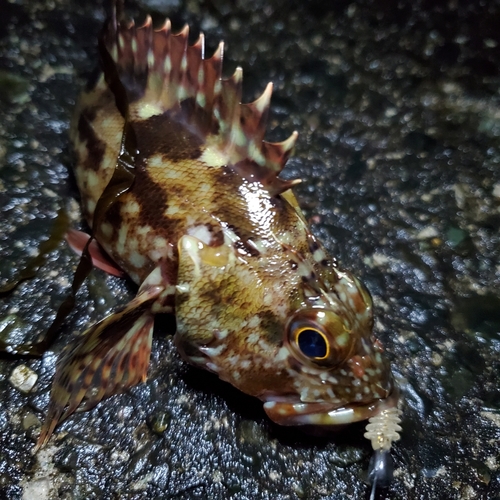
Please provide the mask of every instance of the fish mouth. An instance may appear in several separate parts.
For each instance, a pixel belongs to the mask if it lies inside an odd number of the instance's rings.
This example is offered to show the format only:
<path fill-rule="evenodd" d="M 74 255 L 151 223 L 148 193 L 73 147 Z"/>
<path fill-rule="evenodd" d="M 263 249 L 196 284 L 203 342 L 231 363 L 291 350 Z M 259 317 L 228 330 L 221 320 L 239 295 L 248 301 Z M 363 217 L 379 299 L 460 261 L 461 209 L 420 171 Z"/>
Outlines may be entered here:
<path fill-rule="evenodd" d="M 268 401 L 264 403 L 264 409 L 269 418 L 276 423 L 285 426 L 301 426 L 306 425 L 323 426 L 327 427 L 344 425 L 369 419 L 387 409 L 397 407 L 399 396 L 398 391 L 394 390 L 388 397 L 376 400 L 366 404 L 358 404 L 354 403 L 340 406 L 330 403 L 312 403 L 277 401 Z"/>

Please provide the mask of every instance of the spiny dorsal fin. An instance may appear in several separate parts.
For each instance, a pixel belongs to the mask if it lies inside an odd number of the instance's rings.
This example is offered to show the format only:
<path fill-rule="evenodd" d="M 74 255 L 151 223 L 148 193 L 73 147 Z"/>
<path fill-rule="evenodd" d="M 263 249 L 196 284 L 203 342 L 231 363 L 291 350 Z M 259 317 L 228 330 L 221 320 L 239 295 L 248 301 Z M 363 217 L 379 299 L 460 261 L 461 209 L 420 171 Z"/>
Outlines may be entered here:
<path fill-rule="evenodd" d="M 140 28 L 132 22 L 117 22 L 116 17 L 112 17 L 102 35 L 102 44 L 110 55 L 121 83 L 125 91 L 130 121 L 145 119 L 168 112 L 175 113 L 175 119 L 184 123 L 202 137 L 210 148 L 215 149 L 225 164 L 234 166 L 244 176 L 260 180 L 273 196 L 279 194 L 299 181 L 283 181 L 277 177 L 283 168 L 294 147 L 298 135 L 295 131 L 288 139 L 279 143 L 270 143 L 263 140 L 266 128 L 273 85 L 269 83 L 261 96 L 252 103 L 242 104 L 242 70 L 239 66 L 230 78 L 221 79 L 223 52 L 222 41 L 211 58 L 205 59 L 203 33 L 194 45 L 188 46 L 189 29 L 187 25 L 177 34 L 173 34 L 168 19 L 160 29 L 154 30 L 149 16 Z"/>
<path fill-rule="evenodd" d="M 263 140 L 263 153 L 266 158 L 266 160 L 270 165 L 270 167 L 277 171 L 281 171 L 292 152 L 295 146 L 296 141 L 298 137 L 298 132 L 294 131 L 288 138 L 281 142 L 275 143 L 271 143 Z"/>

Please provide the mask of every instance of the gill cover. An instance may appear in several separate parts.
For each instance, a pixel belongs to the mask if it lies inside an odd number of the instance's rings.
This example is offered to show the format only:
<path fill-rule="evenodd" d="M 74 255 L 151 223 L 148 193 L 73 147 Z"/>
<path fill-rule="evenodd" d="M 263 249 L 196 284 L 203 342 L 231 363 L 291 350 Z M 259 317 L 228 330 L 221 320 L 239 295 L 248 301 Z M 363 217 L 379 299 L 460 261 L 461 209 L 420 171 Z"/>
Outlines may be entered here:
<path fill-rule="evenodd" d="M 177 319 L 177 336 L 196 344 L 211 342 L 215 330 L 226 329 L 230 331 L 239 331 L 243 322 L 253 315 L 257 314 L 263 302 L 263 291 L 258 285 L 257 278 L 250 267 L 238 260 L 232 247 L 226 244 L 213 248 L 195 237 L 186 235 L 181 238 L 178 244 L 179 262 L 175 310 Z M 251 289 L 252 297 L 248 296 Z"/>

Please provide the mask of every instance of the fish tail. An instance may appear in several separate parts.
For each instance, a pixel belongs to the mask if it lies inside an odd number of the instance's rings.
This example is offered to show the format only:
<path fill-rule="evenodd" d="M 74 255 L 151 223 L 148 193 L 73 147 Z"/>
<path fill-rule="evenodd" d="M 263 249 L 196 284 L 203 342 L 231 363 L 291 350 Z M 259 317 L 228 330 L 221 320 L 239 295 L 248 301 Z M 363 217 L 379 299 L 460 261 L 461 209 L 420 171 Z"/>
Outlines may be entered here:
<path fill-rule="evenodd" d="M 151 306 L 161 291 L 161 287 L 151 287 L 142 292 L 122 310 L 109 316 L 89 329 L 66 348 L 57 364 L 55 377 L 51 392 L 48 412 L 35 448 L 35 452 L 48 442 L 56 426 L 76 411 L 86 411 L 92 408 L 104 398 L 108 397 L 146 380 L 151 348 L 154 319 Z"/>

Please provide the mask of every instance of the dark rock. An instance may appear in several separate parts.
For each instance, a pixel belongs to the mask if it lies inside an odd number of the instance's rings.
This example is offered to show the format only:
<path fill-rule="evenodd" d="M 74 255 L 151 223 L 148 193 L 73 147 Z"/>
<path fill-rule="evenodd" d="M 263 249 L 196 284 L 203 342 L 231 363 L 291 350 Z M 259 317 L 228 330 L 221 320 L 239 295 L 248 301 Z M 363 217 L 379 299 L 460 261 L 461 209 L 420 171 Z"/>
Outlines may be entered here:
<path fill-rule="evenodd" d="M 375 1 L 195 1 L 155 3 L 155 21 L 169 14 L 176 30 L 188 21 L 195 37 L 203 27 L 210 55 L 222 37 L 226 42 L 225 74 L 230 75 L 238 63 L 244 68 L 244 100 L 253 100 L 271 79 L 276 86 L 268 138 L 281 141 L 297 128 L 301 135 L 285 176 L 306 180 L 296 191 L 325 246 L 370 287 L 376 305 L 376 332 L 385 345 L 403 392 L 403 435 L 393 449 L 394 481 L 379 498 L 500 498 L 499 334 L 500 246 L 500 124 L 498 106 L 500 55 L 500 10 L 496 2 Z M 360 480 L 372 455 L 361 426 L 348 427 L 337 436 L 307 436 L 291 428 L 277 428 L 267 420 L 258 401 L 181 362 L 168 335 L 173 329 L 158 325 L 147 383 L 68 419 L 45 449 L 32 457 L 33 431 L 23 427 L 23 415 L 32 410 L 43 419 L 56 356 L 21 361 L 40 376 L 32 393 L 20 393 L 7 382 L 17 362 L 7 357 L 0 359 L 0 498 L 17 499 L 46 487 L 40 498 L 195 498 L 276 499 L 365 498 L 370 489 Z M 99 1 L 1 1 L 0 45 L 0 283 L 5 283 L 25 264 L 38 244 L 47 237 L 59 207 L 65 206 L 77 227 L 81 222 L 68 147 L 67 133 L 74 101 L 96 63 L 96 37 L 105 16 Z M 63 244 L 47 260 L 35 279 L 25 282 L 0 301 L 0 340 L 35 339 L 49 326 L 61 298 L 66 295 L 77 258 Z M 133 296 L 131 285 L 96 271 L 80 292 L 77 308 L 68 320 L 54 349 L 57 355 L 72 336 Z M 162 433 L 146 426 L 150 415 L 171 415 L 171 420 L 160 418 Z M 145 6 L 129 3 L 130 14 L 144 15 Z"/>

